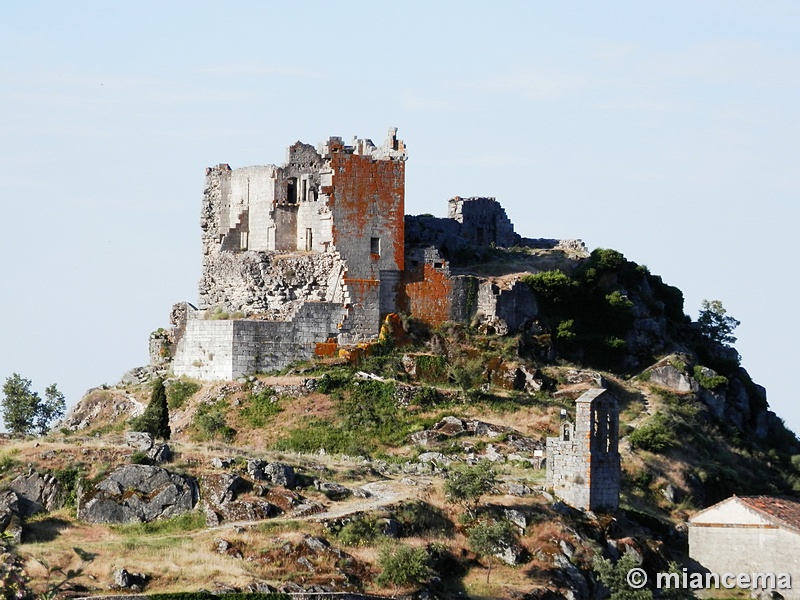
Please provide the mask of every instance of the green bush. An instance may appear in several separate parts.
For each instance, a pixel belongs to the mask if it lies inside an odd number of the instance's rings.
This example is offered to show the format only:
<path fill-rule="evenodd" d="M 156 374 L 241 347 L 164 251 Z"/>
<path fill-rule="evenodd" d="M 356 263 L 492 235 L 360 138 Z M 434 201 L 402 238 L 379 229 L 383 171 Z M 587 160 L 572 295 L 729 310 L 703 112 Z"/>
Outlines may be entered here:
<path fill-rule="evenodd" d="M 636 449 L 640 449 L 656 453 L 660 453 L 674 446 L 677 442 L 675 436 L 671 430 L 667 428 L 663 415 L 659 414 L 651 418 L 649 422 L 637 428 L 629 435 L 628 439 L 632 448 Z"/>
<path fill-rule="evenodd" d="M 446 403 L 446 399 L 438 389 L 430 386 L 420 386 L 415 391 L 413 398 L 414 403 L 422 407 L 435 407 Z"/>
<path fill-rule="evenodd" d="M 697 364 L 694 368 L 693 375 L 700 386 L 709 390 L 714 390 L 722 386 L 727 385 L 728 381 L 727 377 L 718 374 L 712 375 L 703 375 L 704 367 Z"/>
<path fill-rule="evenodd" d="M 448 374 L 447 361 L 446 357 L 439 355 L 430 355 L 422 354 L 415 356 L 416 371 L 417 377 L 420 381 L 425 381 L 433 383 L 446 382 Z"/>
<path fill-rule="evenodd" d="M 329 373 L 325 373 L 318 381 L 316 391 L 325 394 L 329 394 L 336 390 L 343 388 L 351 381 L 352 377 L 350 373 L 336 372 Z"/>
<path fill-rule="evenodd" d="M 552 270 L 529 275 L 524 275 L 521 280 L 530 287 L 536 294 L 538 299 L 551 307 L 567 303 L 577 286 L 577 282 L 573 280 L 566 274 L 559 270 Z"/>
<path fill-rule="evenodd" d="M 192 425 L 196 433 L 195 437 L 201 441 L 218 439 L 226 442 L 230 441 L 234 438 L 236 431 L 228 425 L 226 416 L 227 410 L 227 406 L 224 400 L 217 400 L 216 402 L 200 404 L 197 409 L 193 418 Z"/>
<path fill-rule="evenodd" d="M 413 548 L 400 544 L 388 544 L 380 550 L 378 564 L 381 569 L 381 574 L 375 579 L 379 584 L 384 585 L 390 583 L 396 586 L 407 585 L 419 585 L 429 580 L 433 574 L 429 564 L 429 557 L 427 551 L 423 548 Z"/>
<path fill-rule="evenodd" d="M 338 541 L 344 545 L 352 547 L 361 546 L 367 546 L 373 544 L 382 534 L 381 528 L 375 519 L 365 517 L 352 520 L 340 528 L 335 534 Z"/>
<path fill-rule="evenodd" d="M 80 482 L 84 479 L 85 475 L 84 469 L 82 465 L 70 465 L 60 469 L 52 471 L 51 474 L 59 483 L 65 491 L 65 505 L 69 507 L 75 507 L 77 491 Z"/>
<path fill-rule="evenodd" d="M 411 423 L 399 409 L 395 398 L 396 388 L 394 383 L 369 380 L 353 381 L 348 387 L 347 397 L 341 401 L 338 411 L 345 430 L 364 437 L 373 437 L 381 443 L 395 445 L 404 444 L 411 429 Z"/>
<path fill-rule="evenodd" d="M 152 463 L 146 452 L 142 451 L 134 451 L 131 455 L 129 460 L 131 464 L 142 465 L 148 465 Z"/>
<path fill-rule="evenodd" d="M 453 524 L 441 509 L 421 500 L 403 503 L 393 510 L 393 517 L 402 524 L 406 535 L 415 536 L 434 534 L 451 535 L 454 529 Z"/>
<path fill-rule="evenodd" d="M 170 383 L 167 389 L 167 401 L 169 409 L 178 409 L 182 407 L 186 400 L 196 393 L 200 389 L 201 385 L 193 381 L 187 379 L 181 378 Z"/>
<path fill-rule="evenodd" d="M 276 395 L 273 389 L 267 388 L 256 394 L 250 394 L 245 403 L 245 406 L 240 410 L 240 414 L 245 423 L 254 428 L 261 428 L 275 416 L 282 411 L 280 400 Z"/>

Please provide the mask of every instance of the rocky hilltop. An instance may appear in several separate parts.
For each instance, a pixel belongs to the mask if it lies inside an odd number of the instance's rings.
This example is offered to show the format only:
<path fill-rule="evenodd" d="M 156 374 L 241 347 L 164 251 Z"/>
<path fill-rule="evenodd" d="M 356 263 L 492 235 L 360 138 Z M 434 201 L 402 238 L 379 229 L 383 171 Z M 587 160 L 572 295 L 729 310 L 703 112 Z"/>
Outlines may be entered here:
<path fill-rule="evenodd" d="M 296 363 L 283 371 L 208 382 L 173 375 L 166 360 L 129 372 L 118 385 L 90 390 L 57 431 L 39 440 L 5 440 L 0 452 L 0 527 L 16 538 L 21 554 L 67 568 L 70 548 L 77 546 L 97 556 L 71 584 L 75 591 L 99 592 L 114 587 L 149 591 L 214 590 L 348 591 L 354 595 L 408 593 L 420 598 L 591 598 L 605 595 L 594 559 L 630 556 L 651 572 L 688 564 L 685 520 L 697 511 L 733 494 L 792 494 L 800 485 L 800 444 L 768 407 L 765 390 L 752 381 L 731 344 L 731 331 L 719 310 L 705 323 L 685 316 L 681 292 L 611 249 L 570 256 L 557 249 L 459 248 L 448 254 L 452 273 L 493 278 L 499 285 L 509 272 L 535 303 L 537 313 L 507 330 L 479 316 L 468 323 L 446 321 L 437 326 L 404 315 L 387 318 L 377 342 Z M 575 418 L 575 400 L 602 387 L 619 401 L 620 509 L 611 512 L 579 510 L 562 501 L 547 485 L 547 441 Z M 172 437 L 164 442 L 130 430 L 130 420 L 142 413 L 159 381 L 165 385 Z M 399 547 L 424 555 L 425 570 L 409 580 L 389 580 L 391 558 Z M 504 524 L 502 541 L 488 553 L 475 544 L 475 528 L 494 523 Z M 474 496 L 459 497 L 456 484 L 465 473 L 482 474 L 485 485 Z M 47 574 L 32 561 L 30 572 L 41 583 Z"/>

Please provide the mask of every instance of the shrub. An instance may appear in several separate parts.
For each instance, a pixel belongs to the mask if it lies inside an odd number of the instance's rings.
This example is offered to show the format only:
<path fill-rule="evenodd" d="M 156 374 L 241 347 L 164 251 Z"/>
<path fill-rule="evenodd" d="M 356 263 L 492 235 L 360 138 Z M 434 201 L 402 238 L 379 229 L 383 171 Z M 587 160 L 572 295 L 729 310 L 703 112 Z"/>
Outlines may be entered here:
<path fill-rule="evenodd" d="M 415 356 L 417 378 L 422 381 L 426 381 L 434 383 L 443 382 L 447 380 L 448 371 L 447 366 L 447 360 L 444 356 L 438 355 L 430 355 L 422 354 Z"/>
<path fill-rule="evenodd" d="M 84 469 L 82 465 L 70 465 L 60 469 L 52 471 L 51 474 L 59 483 L 65 491 L 65 505 L 69 507 L 75 507 L 77 498 L 77 490 L 81 481 L 84 479 L 85 475 Z"/>
<path fill-rule="evenodd" d="M 482 496 L 492 491 L 496 481 L 496 473 L 492 466 L 486 461 L 481 461 L 475 466 L 458 466 L 451 469 L 444 487 L 445 495 L 450 499 L 463 505 L 472 512 L 476 510 Z"/>
<path fill-rule="evenodd" d="M 427 551 L 423 548 L 413 548 L 401 544 L 391 545 L 386 544 L 381 550 L 379 555 L 378 564 L 382 572 L 376 579 L 379 584 L 383 585 L 390 583 L 397 586 L 414 584 L 418 585 L 427 582 L 433 574 L 429 565 L 429 557 Z"/>
<path fill-rule="evenodd" d="M 644 450 L 656 453 L 660 453 L 675 445 L 676 441 L 674 434 L 666 427 L 665 418 L 660 414 L 655 416 L 646 424 L 636 428 L 628 437 L 629 442 L 632 448 Z"/>
<path fill-rule="evenodd" d="M 352 376 L 348 373 L 334 372 L 332 373 L 325 373 L 318 381 L 316 391 L 325 394 L 329 394 L 334 391 L 344 387 L 350 382 Z"/>
<path fill-rule="evenodd" d="M 444 399 L 441 393 L 436 388 L 427 386 L 422 386 L 417 389 L 413 397 L 415 403 L 420 406 L 425 407 L 431 407 L 436 406 L 442 403 Z"/>
<path fill-rule="evenodd" d="M 575 323 L 573 319 L 567 319 L 559 323 L 556 329 L 555 337 L 560 340 L 565 341 L 569 341 L 573 340 L 576 336 L 573 330 Z"/>
<path fill-rule="evenodd" d="M 636 557 L 633 553 L 626 553 L 614 564 L 611 560 L 596 556 L 593 562 L 593 568 L 599 578 L 611 593 L 610 600 L 650 600 L 654 597 L 652 591 L 645 589 L 635 589 L 630 586 L 627 578 L 629 572 L 640 564 Z"/>
<path fill-rule="evenodd" d="M 210 320 L 226 320 L 230 318 L 230 314 L 226 311 L 220 306 L 216 306 L 209 311 L 206 311 L 205 315 L 205 319 Z"/>
<path fill-rule="evenodd" d="M 577 286 L 577 283 L 560 270 L 552 270 L 524 276 L 522 278 L 523 283 L 527 284 L 536 294 L 539 300 L 550 306 L 563 304 L 569 300 L 571 294 Z"/>
<path fill-rule="evenodd" d="M 243 409 L 240 411 L 240 415 L 246 423 L 252 427 L 257 428 L 263 427 L 270 419 L 282 411 L 279 399 L 275 394 L 274 390 L 269 387 L 256 394 L 250 394 Z"/>
<path fill-rule="evenodd" d="M 373 436 L 380 442 L 395 445 L 404 443 L 408 435 L 410 424 L 400 413 L 395 399 L 396 387 L 394 383 L 367 380 L 365 381 L 353 381 L 349 387 L 349 394 L 340 404 L 338 408 L 339 415 L 342 419 L 344 429 L 357 435 L 366 437 Z"/>
<path fill-rule="evenodd" d="M 419 500 L 404 503 L 393 510 L 393 517 L 403 525 L 404 532 L 408 535 L 417 536 L 431 534 L 439 534 L 450 535 L 453 530 L 453 524 L 447 517 L 441 509 L 426 502 Z"/>
<path fill-rule="evenodd" d="M 186 400 L 195 394 L 201 387 L 199 383 L 182 378 L 171 382 L 167 389 L 167 400 L 168 408 L 173 409 L 178 409 L 182 407 Z"/>
<path fill-rule="evenodd" d="M 364 546 L 371 545 L 382 533 L 380 526 L 375 519 L 366 517 L 353 520 L 347 523 L 335 534 L 338 541 L 346 546 Z"/>
<path fill-rule="evenodd" d="M 697 364 L 694 368 L 693 375 L 700 386 L 706 389 L 714 390 L 728 383 L 728 378 L 717 374 L 711 370 Z M 707 374 L 707 372 L 714 373 L 713 375 Z"/>
<path fill-rule="evenodd" d="M 142 451 L 136 451 L 131 454 L 130 459 L 130 464 L 143 465 L 150 465 L 151 461 L 146 452 Z"/>
<path fill-rule="evenodd" d="M 197 436 L 200 440 L 210 440 L 219 439 L 223 441 L 231 441 L 234 437 L 237 431 L 227 425 L 226 412 L 227 407 L 224 400 L 219 400 L 213 403 L 206 403 L 199 406 L 194 416 L 192 424 L 196 432 Z"/>

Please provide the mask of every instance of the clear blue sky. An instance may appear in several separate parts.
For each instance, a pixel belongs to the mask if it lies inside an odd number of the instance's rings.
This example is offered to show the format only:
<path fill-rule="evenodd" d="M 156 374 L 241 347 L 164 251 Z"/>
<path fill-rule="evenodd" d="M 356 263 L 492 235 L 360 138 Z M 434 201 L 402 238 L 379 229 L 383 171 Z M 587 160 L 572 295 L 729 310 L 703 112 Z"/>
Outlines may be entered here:
<path fill-rule="evenodd" d="M 798 330 L 796 284 L 800 140 L 800 10 L 798 2 L 217 2 L 5 2 L 0 23 L 0 161 L 4 168 L 0 246 L 0 378 L 17 372 L 33 380 L 36 390 L 56 381 L 72 404 L 91 386 L 116 382 L 126 369 L 146 363 L 148 333 L 166 324 L 174 302 L 196 300 L 200 268 L 199 213 L 205 167 L 223 162 L 238 166 L 283 162 L 286 146 L 299 139 L 314 145 L 332 135 L 369 137 L 379 143 L 393 125 L 408 145 L 407 212 L 444 214 L 449 196 L 495 195 L 524 236 L 582 238 L 589 247 L 613 247 L 685 291 L 687 312 L 695 318 L 702 299 L 720 299 L 741 324 L 737 346 L 752 377 L 767 388 L 770 405 L 796 431 L 800 430 L 800 408 L 795 398 Z"/>

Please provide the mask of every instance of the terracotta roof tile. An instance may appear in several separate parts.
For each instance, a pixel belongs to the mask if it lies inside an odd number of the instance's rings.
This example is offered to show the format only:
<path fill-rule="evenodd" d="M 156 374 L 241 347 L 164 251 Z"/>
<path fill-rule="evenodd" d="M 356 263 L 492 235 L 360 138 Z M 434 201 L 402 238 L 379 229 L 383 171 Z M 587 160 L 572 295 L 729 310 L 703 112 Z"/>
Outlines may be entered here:
<path fill-rule="evenodd" d="M 737 498 L 746 506 L 768 517 L 794 529 L 800 530 L 800 500 L 786 497 L 770 496 L 743 496 Z"/>

